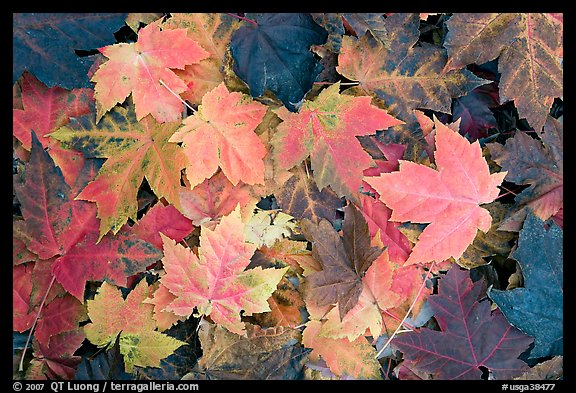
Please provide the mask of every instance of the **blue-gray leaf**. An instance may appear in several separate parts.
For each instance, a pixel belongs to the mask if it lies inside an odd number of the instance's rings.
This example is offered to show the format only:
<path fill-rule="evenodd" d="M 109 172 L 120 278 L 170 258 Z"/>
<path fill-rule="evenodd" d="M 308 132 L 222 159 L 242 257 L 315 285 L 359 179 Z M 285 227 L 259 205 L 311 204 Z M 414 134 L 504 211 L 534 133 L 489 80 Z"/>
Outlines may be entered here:
<path fill-rule="evenodd" d="M 535 345 L 530 354 L 530 359 L 563 354 L 563 232 L 555 223 L 551 222 L 550 228 L 546 230 L 542 221 L 530 212 L 527 217 L 521 230 L 517 249 L 513 252 L 512 257 L 520 263 L 524 280 L 524 287 L 506 291 L 491 289 L 488 293 L 489 297 L 496 303 L 511 324 L 535 338 Z"/>
<path fill-rule="evenodd" d="M 310 50 L 310 46 L 315 44 L 320 45 L 326 42 L 328 34 L 323 28 L 316 24 L 309 14 L 297 13 L 270 13 L 255 16 L 257 26 L 249 25 L 239 28 L 231 38 L 231 51 L 234 61 L 233 69 L 237 76 L 248 84 L 252 97 L 262 96 L 266 89 L 270 91 L 291 111 L 297 111 L 297 105 L 310 90 L 314 81 L 324 67 L 317 61 Z"/>

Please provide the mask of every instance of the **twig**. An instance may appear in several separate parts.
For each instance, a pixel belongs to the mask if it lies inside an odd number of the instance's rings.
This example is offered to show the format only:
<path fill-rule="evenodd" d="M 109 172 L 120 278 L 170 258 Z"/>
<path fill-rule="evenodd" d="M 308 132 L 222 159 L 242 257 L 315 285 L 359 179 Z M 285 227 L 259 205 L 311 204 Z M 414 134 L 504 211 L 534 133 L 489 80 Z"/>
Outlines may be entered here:
<path fill-rule="evenodd" d="M 19 365 L 19 370 L 20 372 L 24 371 L 23 366 L 24 359 L 26 351 L 28 346 L 33 332 L 41 313 L 43 307 L 47 298 L 48 294 L 50 291 L 52 286 L 55 281 L 55 276 L 53 276 L 48 288 L 40 305 L 36 316 L 27 339 L 25 346 L 22 353 Z"/>
<path fill-rule="evenodd" d="M 359 82 L 340 82 L 340 85 L 343 86 L 352 86 L 359 85 Z M 336 82 L 314 82 L 315 85 L 332 85 Z"/>
<path fill-rule="evenodd" d="M 250 23 L 254 25 L 254 26 L 258 26 L 257 22 L 256 22 L 253 20 L 240 16 L 236 14 L 229 13 L 225 13 L 228 15 L 239 19 Z"/>
<path fill-rule="evenodd" d="M 432 272 L 435 262 L 433 262 L 430 267 L 416 296 L 410 307 L 406 313 L 403 319 L 394 332 L 387 341 L 377 354 L 376 357 L 377 359 L 380 355 L 387 347 L 395 336 L 400 330 L 404 323 L 414 307 L 424 288 L 431 272 Z"/>
<path fill-rule="evenodd" d="M 160 79 L 159 82 L 167 89 L 187 107 L 193 111 L 194 112 L 196 112 L 196 110 L 192 107 L 177 94 L 171 89 Z"/>

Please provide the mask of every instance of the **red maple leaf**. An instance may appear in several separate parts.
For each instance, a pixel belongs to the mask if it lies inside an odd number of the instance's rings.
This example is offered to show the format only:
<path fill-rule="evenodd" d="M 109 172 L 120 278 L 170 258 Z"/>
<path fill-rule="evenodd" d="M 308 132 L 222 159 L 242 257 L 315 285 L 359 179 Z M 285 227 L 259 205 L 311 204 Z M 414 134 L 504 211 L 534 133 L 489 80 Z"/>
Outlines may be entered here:
<path fill-rule="evenodd" d="M 408 161 L 400 161 L 400 171 L 364 178 L 380 195 L 380 199 L 392 210 L 391 220 L 403 222 L 430 223 L 421 234 L 406 263 L 424 263 L 432 261 L 440 262 L 451 257 L 458 259 L 475 238 L 478 229 L 486 232 L 489 228 L 492 220 L 488 211 L 478 205 L 492 202 L 499 194 L 498 188 L 507 172 L 491 174 L 478 142 L 470 143 L 461 135 L 436 120 L 436 143 L 435 160 L 438 170 Z"/>
<path fill-rule="evenodd" d="M 436 379 L 480 379 L 482 372 L 480 367 L 487 367 L 495 379 L 511 379 L 528 369 L 528 365 L 518 358 L 521 353 L 527 350 L 533 339 L 508 323 L 499 309 L 491 313 L 489 301 L 478 301 L 485 296 L 486 286 L 483 279 L 473 283 L 469 276 L 469 272 L 454 265 L 440 281 L 438 295 L 429 295 L 428 300 L 441 331 L 425 328 L 396 337 L 391 343 L 404 353 L 404 357 L 413 365 L 423 371 L 432 373 Z"/>
<path fill-rule="evenodd" d="M 97 104 L 97 121 L 118 103 L 122 103 L 131 93 L 136 109 L 136 114 L 138 121 L 150 113 L 160 123 L 179 120 L 184 107 L 181 101 L 176 95 L 188 90 L 186 84 L 171 69 L 184 69 L 186 65 L 196 64 L 210 55 L 197 42 L 187 36 L 186 29 L 160 30 L 159 21 L 150 24 L 140 30 L 138 34 L 138 43 L 123 43 L 107 46 L 99 49 L 101 53 L 109 59 L 100 66 L 91 79 L 95 84 L 95 96 Z"/>
<path fill-rule="evenodd" d="M 339 195 L 355 199 L 361 185 L 363 170 L 373 165 L 373 161 L 368 153 L 364 151 L 356 136 L 373 134 L 378 130 L 383 130 L 402 123 L 383 110 L 371 104 L 371 98 L 367 96 L 356 97 L 339 93 L 340 83 L 336 83 L 326 89 L 313 101 L 304 102 L 298 113 L 293 113 L 282 107 L 274 112 L 284 121 L 278 127 L 272 139 L 274 159 L 280 168 L 289 169 L 297 165 L 310 155 L 314 178 L 320 191 L 328 185 Z"/>

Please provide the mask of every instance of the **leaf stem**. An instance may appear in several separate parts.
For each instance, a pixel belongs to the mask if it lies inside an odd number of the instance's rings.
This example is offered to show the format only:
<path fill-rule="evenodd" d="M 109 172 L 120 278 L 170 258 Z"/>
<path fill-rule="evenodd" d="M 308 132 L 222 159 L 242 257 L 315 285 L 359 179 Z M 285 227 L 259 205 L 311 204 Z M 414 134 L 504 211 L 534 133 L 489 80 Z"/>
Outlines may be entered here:
<path fill-rule="evenodd" d="M 343 86 L 354 86 L 359 85 L 359 82 L 340 82 L 340 85 Z M 326 81 L 322 82 L 314 82 L 315 85 L 332 85 L 336 82 L 329 82 Z"/>
<path fill-rule="evenodd" d="M 384 313 L 389 316 L 398 321 L 401 321 L 401 319 L 395 315 L 391 313 L 387 310 L 384 310 Z M 403 324 L 405 327 L 411 330 L 416 330 L 416 328 L 407 322 L 404 321 Z"/>
<path fill-rule="evenodd" d="M 53 276 L 51 281 L 46 292 L 42 301 L 40 304 L 38 311 L 32 326 L 22 353 L 19 365 L 19 370 L 20 372 L 24 371 L 23 366 L 25 354 L 31 338 L 33 332 L 41 313 L 43 307 L 47 298 L 48 294 L 50 291 L 55 281 L 55 276 Z"/>
<path fill-rule="evenodd" d="M 177 98 L 187 107 L 193 111 L 195 114 L 196 110 L 192 107 L 177 94 L 171 89 L 160 79 L 159 82 L 170 92 Z"/>
<path fill-rule="evenodd" d="M 432 272 L 435 262 L 433 262 L 430 267 L 425 277 L 421 286 L 412 303 L 402 320 L 394 332 L 389 338 L 382 348 L 380 349 L 376 355 L 377 360 L 381 353 L 385 350 L 392 340 L 400 330 L 404 323 L 414 307 L 424 288 L 431 272 Z"/>
<path fill-rule="evenodd" d="M 239 19 L 250 23 L 254 25 L 254 26 L 258 26 L 257 22 L 251 19 L 246 18 L 238 15 L 237 14 L 227 13 L 226 14 L 228 15 Z"/>

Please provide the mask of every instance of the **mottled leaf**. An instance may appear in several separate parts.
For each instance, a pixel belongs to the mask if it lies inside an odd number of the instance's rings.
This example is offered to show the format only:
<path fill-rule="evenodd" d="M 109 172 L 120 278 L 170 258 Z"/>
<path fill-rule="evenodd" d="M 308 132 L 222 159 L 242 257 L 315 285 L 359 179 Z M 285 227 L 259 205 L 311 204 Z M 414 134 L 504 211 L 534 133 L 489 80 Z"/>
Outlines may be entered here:
<path fill-rule="evenodd" d="M 412 110 L 420 108 L 430 109 L 438 112 L 451 113 L 451 99 L 464 95 L 473 89 L 487 82 L 466 70 L 459 71 L 453 70 L 441 75 L 441 72 L 446 63 L 447 57 L 445 49 L 433 46 L 411 46 L 414 39 L 398 40 L 402 43 L 389 49 L 369 32 L 359 38 L 344 36 L 338 62 L 337 71 L 347 78 L 359 82 L 361 88 L 368 93 L 373 93 L 383 100 L 389 113 L 393 116 L 407 122 L 411 121 Z M 405 34 L 401 28 L 394 30 L 398 34 Z M 412 14 L 412 18 L 418 20 L 418 14 Z"/>
<path fill-rule="evenodd" d="M 447 65 L 448 69 L 462 68 L 471 63 L 481 64 L 499 57 L 498 70 L 501 75 L 499 84 L 501 104 L 513 99 L 520 116 L 525 117 L 533 128 L 539 131 L 544 125 L 554 98 L 563 96 L 563 68 L 561 59 L 563 55 L 563 23 L 552 14 L 540 13 L 456 13 L 447 22 L 448 33 L 445 42 L 450 58 Z"/>
<path fill-rule="evenodd" d="M 246 336 L 240 336 L 227 330 L 221 326 L 207 323 L 201 325 L 198 335 L 200 339 L 203 355 L 194 369 L 182 379 L 184 380 L 203 379 L 248 379 L 252 380 L 289 379 L 300 379 L 306 352 L 293 345 L 300 339 L 300 331 L 282 327 L 263 329 L 257 325 L 246 324 Z"/>
<path fill-rule="evenodd" d="M 557 120 L 548 116 L 544 129 L 541 133 L 537 133 L 541 141 L 533 138 L 525 132 L 517 131 L 513 138 L 507 140 L 505 145 L 494 143 L 487 144 L 491 158 L 507 172 L 506 180 L 519 184 L 531 184 L 514 198 L 518 208 L 501 223 L 499 230 L 519 231 L 528 211 L 532 211 L 542 220 L 546 220 L 559 212 L 563 207 L 563 116 Z"/>
<path fill-rule="evenodd" d="M 558 380 L 563 379 L 563 356 L 555 356 L 554 358 L 550 359 L 536 365 L 526 372 L 519 377 L 515 378 L 515 380 Z"/>
<path fill-rule="evenodd" d="M 307 295 L 321 306 L 338 303 L 340 320 L 355 306 L 362 291 L 362 278 L 374 260 L 376 260 L 382 251 L 378 248 L 370 246 L 370 236 L 367 223 L 362 214 L 355 206 L 351 204 L 345 208 L 345 217 L 342 230 L 343 238 L 338 234 L 327 220 L 323 220 L 316 224 L 303 219 L 302 226 L 303 232 L 307 239 L 311 241 L 313 257 L 321 264 L 323 270 L 313 273 L 307 277 L 308 283 Z"/>
<path fill-rule="evenodd" d="M 223 64 L 232 34 L 240 25 L 241 21 L 223 13 L 171 13 L 171 17 L 161 24 L 163 29 L 177 29 L 182 28 L 187 30 L 187 36 L 197 42 L 202 48 L 208 52 L 209 56 L 196 64 L 186 65 L 184 70 L 174 70 L 177 76 L 184 81 L 188 89 L 180 95 L 184 99 L 199 104 L 205 94 L 216 87 L 224 81 Z"/>
<path fill-rule="evenodd" d="M 139 187 L 145 178 L 155 194 L 178 207 L 181 173 L 181 169 L 185 167 L 186 161 L 182 148 L 167 141 L 181 124 L 177 122 L 159 124 L 149 115 L 138 122 L 132 105 L 127 109 L 118 106 L 97 123 L 93 114 L 73 119 L 70 123 L 49 135 L 63 142 L 66 147 L 80 151 L 87 157 L 107 158 L 96 179 L 83 189 L 76 199 L 92 201 L 97 203 L 100 221 L 100 239 L 111 230 L 115 235 L 128 219 L 137 220 L 137 195 Z"/>
<path fill-rule="evenodd" d="M 510 323 L 535 338 L 535 345 L 530 354 L 530 358 L 538 358 L 563 354 L 563 233 L 555 224 L 551 224 L 547 231 L 544 227 L 544 223 L 534 215 L 530 213 L 525 220 L 518 242 L 518 246 L 510 256 L 520 263 L 524 280 L 524 286 L 507 291 L 492 289 L 487 293 L 506 317 Z"/>
<path fill-rule="evenodd" d="M 120 351 L 124 358 L 126 372 L 131 373 L 135 366 L 147 366 L 160 367 L 160 360 L 168 356 L 185 343 L 159 332 L 155 331 L 155 324 L 152 316 L 153 306 L 143 302 L 148 296 L 148 286 L 143 279 L 124 299 L 120 290 L 105 282 L 101 286 L 93 300 L 87 300 L 88 314 L 92 322 L 84 326 L 84 330 L 89 341 L 101 348 L 115 341 L 119 333 Z"/>
<path fill-rule="evenodd" d="M 333 373 L 340 377 L 348 376 L 357 379 L 382 379 L 380 372 L 380 365 L 376 358 L 376 350 L 370 345 L 365 337 L 359 337 L 351 342 L 345 338 L 338 339 L 324 338 L 318 335 L 321 327 L 321 322 L 317 321 L 308 321 L 302 335 L 302 342 L 305 347 L 312 348 L 311 358 L 318 358 L 320 355 L 325 361 Z"/>
<path fill-rule="evenodd" d="M 336 83 L 321 92 L 315 101 L 305 101 L 298 113 L 292 113 L 283 107 L 274 112 L 284 121 L 279 126 L 271 141 L 274 151 L 274 159 L 280 168 L 289 169 L 303 161 L 310 155 L 314 179 L 320 191 L 328 185 L 339 195 L 355 199 L 361 185 L 362 171 L 374 164 L 370 155 L 364 151 L 356 136 L 373 134 L 377 131 L 402 123 L 370 103 L 370 97 L 356 97 L 339 94 L 340 83 Z"/>
<path fill-rule="evenodd" d="M 242 309 L 247 317 L 253 313 L 270 311 L 267 301 L 288 268 L 278 269 L 262 269 L 258 267 L 245 271 L 256 246 L 245 242 L 244 233 L 244 224 L 241 220 L 238 207 L 229 216 L 224 216 L 214 230 L 203 227 L 200 238 L 199 257 L 188 249 L 163 236 L 164 246 L 164 254 L 163 263 L 166 274 L 159 280 L 176 298 L 165 309 L 181 316 L 190 316 L 196 307 L 197 315 L 210 316 L 213 321 L 238 334 L 245 334 L 244 325 L 239 317 Z"/>
<path fill-rule="evenodd" d="M 338 217 L 337 209 L 340 209 L 343 205 L 341 200 L 328 185 L 320 191 L 317 186 L 311 175 L 309 176 L 304 167 L 305 162 L 291 169 L 291 177 L 282 185 L 280 189 L 275 195 L 279 206 L 283 211 L 300 220 L 304 218 L 316 223 L 323 219 L 329 220 L 333 224 Z"/>
<path fill-rule="evenodd" d="M 72 187 L 83 165 L 83 157 L 81 153 L 69 151 L 61 148 L 58 141 L 49 139 L 46 135 L 67 124 L 71 117 L 81 116 L 90 112 L 93 101 L 93 91 L 87 88 L 75 89 L 70 91 L 57 87 L 48 88 L 28 72 L 24 72 L 19 84 L 22 94 L 21 98 L 23 109 L 13 108 L 13 134 L 22 144 L 25 149 L 30 150 L 31 146 L 31 131 L 34 131 L 44 148 L 49 148 L 49 153 L 61 170 L 68 184 Z"/>

